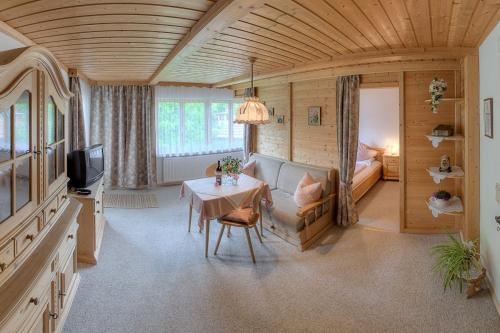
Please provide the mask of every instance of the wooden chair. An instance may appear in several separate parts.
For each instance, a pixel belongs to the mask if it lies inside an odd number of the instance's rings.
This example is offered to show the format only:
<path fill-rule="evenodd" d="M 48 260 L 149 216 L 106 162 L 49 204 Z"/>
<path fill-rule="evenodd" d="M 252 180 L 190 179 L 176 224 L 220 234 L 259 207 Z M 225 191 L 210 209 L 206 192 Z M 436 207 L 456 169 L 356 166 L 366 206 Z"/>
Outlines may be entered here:
<path fill-rule="evenodd" d="M 216 169 L 217 167 L 217 163 L 213 163 L 206 167 L 205 174 L 207 177 L 211 177 L 215 176 Z"/>
<path fill-rule="evenodd" d="M 262 239 L 257 227 L 257 223 L 259 220 L 260 205 L 262 197 L 263 187 L 261 187 L 255 194 L 253 198 L 251 207 L 234 210 L 230 213 L 218 219 L 218 221 L 221 225 L 214 253 L 216 256 L 226 225 L 229 227 L 237 227 L 244 228 L 250 253 L 252 258 L 253 263 L 256 263 L 255 257 L 251 240 L 249 229 L 254 229 L 259 239 L 260 243 L 262 243 Z"/>

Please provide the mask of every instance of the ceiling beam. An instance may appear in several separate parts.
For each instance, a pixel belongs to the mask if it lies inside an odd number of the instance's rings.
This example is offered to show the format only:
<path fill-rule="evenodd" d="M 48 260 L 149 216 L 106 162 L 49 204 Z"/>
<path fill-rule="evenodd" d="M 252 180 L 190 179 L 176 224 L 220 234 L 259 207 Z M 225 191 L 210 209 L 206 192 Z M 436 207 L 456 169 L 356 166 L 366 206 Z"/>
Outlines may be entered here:
<path fill-rule="evenodd" d="M 413 48 L 409 49 L 397 49 L 381 51 L 375 51 L 332 57 L 328 60 L 313 62 L 302 65 L 283 68 L 275 71 L 263 73 L 257 71 L 254 75 L 254 80 L 261 80 L 275 77 L 335 68 L 346 66 L 369 64 L 408 61 L 415 61 L 439 59 L 455 59 L 464 57 L 466 55 L 477 54 L 477 48 Z M 212 84 L 215 87 L 225 87 L 250 81 L 250 73 L 248 73 L 237 77 Z"/>
<path fill-rule="evenodd" d="M 0 20 L 0 32 L 2 32 L 24 45 L 27 46 L 32 46 L 37 44 L 33 42 L 33 41 L 16 30 L 4 22 Z"/>
<path fill-rule="evenodd" d="M 252 10 L 264 6 L 264 0 L 218 0 L 178 43 L 170 52 L 162 63 L 149 79 L 149 84 L 157 84 L 161 79 L 161 75 L 170 68 L 174 67 L 182 62 L 182 60 L 195 52 L 208 41 L 216 36 L 225 29 L 241 18 L 246 15 Z"/>

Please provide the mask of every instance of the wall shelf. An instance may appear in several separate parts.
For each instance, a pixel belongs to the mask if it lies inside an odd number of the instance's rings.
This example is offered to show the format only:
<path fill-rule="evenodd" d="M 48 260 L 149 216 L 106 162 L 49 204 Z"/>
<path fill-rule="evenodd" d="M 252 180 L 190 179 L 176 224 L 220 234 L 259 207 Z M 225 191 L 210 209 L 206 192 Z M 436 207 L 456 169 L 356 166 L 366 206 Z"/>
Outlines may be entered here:
<path fill-rule="evenodd" d="M 464 140 L 464 136 L 462 135 L 455 135 L 446 137 L 442 136 L 440 136 L 426 135 L 426 136 L 432 144 L 433 148 L 437 148 L 441 142 L 446 141 L 462 141 Z"/>
<path fill-rule="evenodd" d="M 453 196 L 449 201 L 448 205 L 444 207 L 439 207 L 432 201 L 432 197 L 426 200 L 426 204 L 432 214 L 436 219 L 440 214 L 448 215 L 459 216 L 463 215 L 463 206 L 462 201 L 458 196 Z"/>
<path fill-rule="evenodd" d="M 464 102 L 464 98 L 443 98 L 439 101 L 442 102 L 456 102 L 460 103 Z M 426 103 L 430 103 L 431 101 L 431 99 L 429 99 L 425 100 Z"/>
<path fill-rule="evenodd" d="M 434 182 L 438 184 L 443 180 L 447 178 L 453 178 L 455 179 L 460 178 L 464 178 L 465 173 L 464 172 L 462 168 L 458 166 L 451 166 L 452 170 L 450 173 L 446 172 L 441 172 L 439 171 L 439 167 L 431 167 L 427 168 L 428 174 L 432 177 Z"/>

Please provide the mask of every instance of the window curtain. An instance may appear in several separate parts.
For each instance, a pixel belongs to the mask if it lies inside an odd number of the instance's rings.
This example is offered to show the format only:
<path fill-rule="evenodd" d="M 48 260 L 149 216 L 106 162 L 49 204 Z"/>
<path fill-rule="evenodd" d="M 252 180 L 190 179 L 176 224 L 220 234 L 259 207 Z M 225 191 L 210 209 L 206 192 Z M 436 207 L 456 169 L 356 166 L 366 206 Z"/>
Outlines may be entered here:
<path fill-rule="evenodd" d="M 104 150 L 104 162 L 105 166 L 104 181 L 106 187 L 141 188 L 156 185 L 156 164 L 154 94 L 154 88 L 150 86 L 91 86 L 91 119 L 90 124 L 91 130 L 90 137 L 91 144 L 103 144 Z"/>
<path fill-rule="evenodd" d="M 70 76 L 69 80 L 70 86 L 70 91 L 74 94 L 70 99 L 70 112 L 72 120 L 71 124 L 72 140 L 72 150 L 81 149 L 86 146 L 85 137 L 84 112 L 83 107 L 82 92 L 79 77 Z"/>
<path fill-rule="evenodd" d="M 337 119 L 337 139 L 339 166 L 339 175 L 340 181 L 339 188 L 338 203 L 337 224 L 345 226 L 358 222 L 358 214 L 352 194 L 352 186 L 358 146 L 359 112 L 359 75 L 338 77 L 336 83 Z"/>

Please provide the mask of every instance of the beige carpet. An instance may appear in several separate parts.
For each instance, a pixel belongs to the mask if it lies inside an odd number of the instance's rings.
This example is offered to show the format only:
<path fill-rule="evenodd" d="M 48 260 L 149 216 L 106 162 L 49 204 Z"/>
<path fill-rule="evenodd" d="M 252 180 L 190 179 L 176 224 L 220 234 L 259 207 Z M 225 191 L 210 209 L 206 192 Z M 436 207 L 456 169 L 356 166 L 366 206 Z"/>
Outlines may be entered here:
<path fill-rule="evenodd" d="M 157 199 L 155 193 L 127 193 L 115 192 L 111 191 L 110 193 L 106 192 L 103 196 L 103 203 L 104 207 L 109 208 L 129 208 L 133 209 L 150 208 L 155 208 L 159 207 Z"/>
<path fill-rule="evenodd" d="M 391 181 L 385 181 L 381 180 L 374 185 L 357 204 L 359 216 L 359 225 L 379 230 L 395 232 L 399 232 L 400 228 L 399 221 L 399 203 L 400 197 L 399 182 Z"/>
<path fill-rule="evenodd" d="M 443 235 L 425 236 L 376 231 L 358 226 L 345 229 L 335 228 L 316 246 L 305 253 L 264 231 L 264 244 L 260 245 L 252 232 L 257 264 L 251 263 L 243 230 L 233 230 L 231 238 L 224 237 L 217 256 L 212 256 L 219 226 L 212 224 L 209 258 L 204 258 L 204 234 L 187 231 L 187 202 L 178 200 L 180 186 L 154 190 L 161 204 L 159 209 L 106 209 L 107 222 L 98 264 L 81 269 L 81 283 L 64 329 L 65 333 L 95 333 L 232 332 L 359 332 L 368 333 L 391 332 L 440 332 L 500 333 L 500 320 L 489 294 L 485 292 L 468 301 L 455 290 L 443 293 L 440 279 L 431 272 L 433 261 L 429 254 L 430 248 L 446 239 Z"/>

